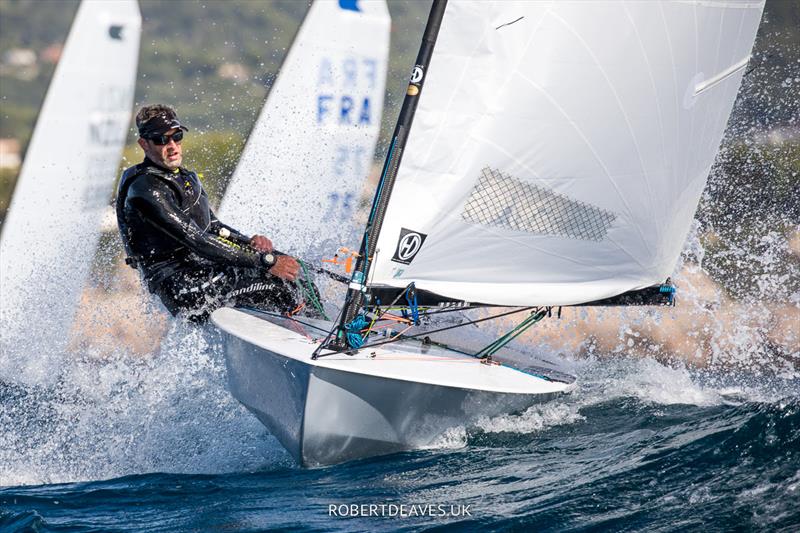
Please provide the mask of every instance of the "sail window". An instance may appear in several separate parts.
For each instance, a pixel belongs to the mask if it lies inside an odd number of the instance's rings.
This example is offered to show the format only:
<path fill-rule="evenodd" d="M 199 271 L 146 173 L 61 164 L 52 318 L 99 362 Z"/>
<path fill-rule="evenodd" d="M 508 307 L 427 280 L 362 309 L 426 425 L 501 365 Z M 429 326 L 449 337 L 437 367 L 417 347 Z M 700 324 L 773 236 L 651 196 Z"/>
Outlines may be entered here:
<path fill-rule="evenodd" d="M 472 191 L 462 211 L 462 219 L 469 223 L 545 235 L 550 235 L 573 239 L 600 241 L 606 238 L 608 229 L 616 218 L 616 214 L 554 192 L 548 188 L 524 182 L 486 166 L 481 172 L 481 176 Z"/>

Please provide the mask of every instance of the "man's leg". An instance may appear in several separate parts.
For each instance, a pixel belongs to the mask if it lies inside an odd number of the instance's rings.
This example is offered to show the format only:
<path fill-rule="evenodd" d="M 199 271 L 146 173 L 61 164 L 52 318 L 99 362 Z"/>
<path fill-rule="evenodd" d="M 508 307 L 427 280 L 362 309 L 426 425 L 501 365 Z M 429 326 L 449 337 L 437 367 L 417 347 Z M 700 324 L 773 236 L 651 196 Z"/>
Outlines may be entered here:
<path fill-rule="evenodd" d="M 293 313 L 302 308 L 305 314 L 317 315 L 315 310 L 304 304 L 304 296 L 295 284 L 266 274 L 263 269 L 238 267 L 234 266 L 220 267 L 216 266 L 177 273 L 164 281 L 156 292 L 167 309 L 175 316 L 179 314 L 191 321 L 201 323 L 205 322 L 213 311 L 224 306 L 243 306 L 282 313 Z M 317 288 L 311 283 L 316 298 L 319 298 Z"/>
<path fill-rule="evenodd" d="M 221 297 L 222 305 L 231 306 L 244 306 L 284 313 L 290 313 L 296 309 L 302 301 L 302 295 L 298 293 L 295 285 L 270 275 L 266 275 L 262 269 L 258 269 L 238 267 L 228 267 L 224 269 L 226 276 L 221 289 Z"/>
<path fill-rule="evenodd" d="M 223 306 L 221 295 L 221 286 L 226 274 L 212 267 L 203 267 L 198 269 L 179 272 L 164 280 L 154 292 L 173 316 L 181 316 L 193 322 L 204 323 L 215 309 Z"/>

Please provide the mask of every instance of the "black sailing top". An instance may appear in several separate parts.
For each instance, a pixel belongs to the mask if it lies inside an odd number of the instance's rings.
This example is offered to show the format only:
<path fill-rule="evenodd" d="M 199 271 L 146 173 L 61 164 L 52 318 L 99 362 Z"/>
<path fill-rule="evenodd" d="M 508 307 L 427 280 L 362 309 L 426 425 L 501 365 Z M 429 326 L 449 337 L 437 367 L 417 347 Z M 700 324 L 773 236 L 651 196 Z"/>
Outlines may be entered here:
<path fill-rule="evenodd" d="M 262 267 L 260 255 L 247 248 L 249 238 L 219 221 L 210 207 L 207 196 L 196 173 L 181 167 L 172 171 L 163 168 L 146 158 L 143 162 L 126 170 L 120 180 L 116 202 L 116 211 L 119 230 L 130 262 L 142 270 L 150 290 L 154 290 L 166 278 L 178 272 L 218 264 L 252 267 Z M 227 230 L 229 236 L 221 239 L 219 230 Z"/>

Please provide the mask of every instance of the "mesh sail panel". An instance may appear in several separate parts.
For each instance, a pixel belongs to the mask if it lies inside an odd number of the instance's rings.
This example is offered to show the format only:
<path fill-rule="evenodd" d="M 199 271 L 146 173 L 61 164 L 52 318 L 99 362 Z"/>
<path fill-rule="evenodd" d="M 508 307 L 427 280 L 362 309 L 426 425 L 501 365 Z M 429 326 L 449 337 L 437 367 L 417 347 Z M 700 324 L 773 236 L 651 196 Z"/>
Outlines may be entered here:
<path fill-rule="evenodd" d="M 478 182 L 473 189 L 462 211 L 462 219 L 470 223 L 492 227 L 498 227 L 517 231 L 575 239 L 598 241 L 605 239 L 609 228 L 615 219 L 616 214 L 554 192 L 550 189 L 521 181 L 489 167 L 484 167 Z"/>

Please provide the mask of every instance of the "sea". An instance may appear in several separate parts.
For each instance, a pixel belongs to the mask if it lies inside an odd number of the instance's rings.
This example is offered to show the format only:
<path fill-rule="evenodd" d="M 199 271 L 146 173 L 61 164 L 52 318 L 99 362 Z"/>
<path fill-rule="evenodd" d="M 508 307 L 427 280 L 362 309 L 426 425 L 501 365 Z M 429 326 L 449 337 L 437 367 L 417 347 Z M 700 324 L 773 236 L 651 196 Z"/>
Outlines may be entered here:
<path fill-rule="evenodd" d="M 716 284 L 694 284 L 699 294 L 706 285 L 715 295 L 711 302 L 679 300 L 674 313 L 685 318 L 664 337 L 678 346 L 669 357 L 640 345 L 637 310 L 614 322 L 610 345 L 600 343 L 558 353 L 566 369 L 578 378 L 574 392 L 515 414 L 481 420 L 470 427 L 443 428 L 443 436 L 428 448 L 319 468 L 299 468 L 272 435 L 228 392 L 221 341 L 212 329 L 172 322 L 155 350 L 135 356 L 126 352 L 123 341 L 103 356 L 81 349 L 64 354 L 24 353 L 29 373 L 20 372 L 20 363 L 0 356 L 0 532 L 499 531 L 627 531 L 672 532 L 761 531 L 800 532 L 800 322 L 797 318 L 800 245 L 796 161 L 791 150 L 797 138 L 797 46 L 775 18 L 754 54 L 721 153 L 698 212 L 705 237 L 691 236 L 683 255 L 716 276 Z M 112 291 L 112 302 L 120 313 L 137 314 Z M 527 347 L 537 356 L 554 356 L 536 343 Z M 786 8 L 787 2 L 769 2 L 768 9 Z M 693 290 L 688 280 L 678 281 L 685 293 Z M 703 261 L 704 245 L 713 250 Z"/>
<path fill-rule="evenodd" d="M 50 382 L 34 386 L 4 381 L 0 383 L 0 528 L 1 532 L 322 531 L 799 531 L 800 527 L 800 376 L 788 370 L 749 372 L 728 368 L 698 367 L 641 356 L 592 354 L 564 358 L 564 363 L 579 379 L 574 392 L 521 413 L 482 420 L 474 426 L 451 428 L 430 448 L 318 468 L 299 468 L 266 429 L 228 393 L 220 340 L 211 329 L 175 323 L 156 352 L 147 357 L 65 357 Z"/>

